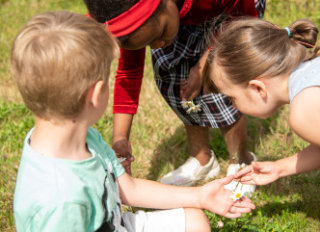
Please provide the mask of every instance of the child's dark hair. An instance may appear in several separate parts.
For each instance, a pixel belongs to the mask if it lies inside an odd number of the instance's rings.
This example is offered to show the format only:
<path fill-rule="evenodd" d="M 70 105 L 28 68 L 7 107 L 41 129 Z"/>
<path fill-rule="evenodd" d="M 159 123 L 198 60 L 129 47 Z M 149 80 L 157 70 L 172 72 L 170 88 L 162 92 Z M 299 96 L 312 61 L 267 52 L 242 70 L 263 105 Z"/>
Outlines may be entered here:
<path fill-rule="evenodd" d="M 292 72 L 300 63 L 316 57 L 318 48 L 310 51 L 305 48 L 311 48 L 316 44 L 318 32 L 319 32 L 315 24 L 307 20 L 298 20 L 293 23 L 287 28 L 281 28 L 269 22 L 259 19 L 246 18 L 230 22 L 220 27 L 217 37 L 214 40 L 213 47 L 210 52 L 205 67 L 203 75 L 206 88 L 212 92 L 216 92 L 216 87 L 210 78 L 212 63 L 218 64 L 229 79 L 234 83 L 247 83 L 251 80 L 260 77 L 271 77 Z"/>
<path fill-rule="evenodd" d="M 112 19 L 121 14 L 129 9 L 138 2 L 140 1 L 138 0 L 84 0 L 85 3 L 88 9 L 91 16 L 97 21 L 101 23 L 105 23 L 107 21 Z M 142 24 L 141 26 L 145 25 L 147 23 L 160 13 L 164 8 L 165 2 L 164 4 L 162 0 L 156 10 L 147 21 Z M 138 29 L 127 35 L 116 38 L 123 44 L 125 44 L 129 37 L 131 37 Z"/>

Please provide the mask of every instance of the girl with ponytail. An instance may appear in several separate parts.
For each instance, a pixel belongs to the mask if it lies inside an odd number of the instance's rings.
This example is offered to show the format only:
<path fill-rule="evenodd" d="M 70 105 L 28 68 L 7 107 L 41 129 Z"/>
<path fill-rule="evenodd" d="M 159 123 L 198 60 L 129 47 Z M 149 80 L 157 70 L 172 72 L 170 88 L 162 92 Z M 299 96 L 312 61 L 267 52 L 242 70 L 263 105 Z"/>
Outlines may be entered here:
<path fill-rule="evenodd" d="M 221 27 L 219 34 L 214 41 L 214 46 L 209 55 L 204 72 L 205 87 L 212 92 L 220 92 L 230 97 L 235 105 L 242 113 L 262 118 L 266 118 L 273 114 L 277 108 L 285 104 L 290 104 L 289 123 L 294 132 L 311 145 L 290 157 L 273 162 L 254 162 L 235 175 L 240 178 L 243 184 L 265 185 L 283 177 L 309 171 L 320 169 L 320 100 L 320 57 L 318 57 L 318 48 L 314 48 L 317 40 L 318 30 L 315 24 L 307 20 L 298 20 L 284 29 L 263 20 L 253 19 L 242 19 Z"/>

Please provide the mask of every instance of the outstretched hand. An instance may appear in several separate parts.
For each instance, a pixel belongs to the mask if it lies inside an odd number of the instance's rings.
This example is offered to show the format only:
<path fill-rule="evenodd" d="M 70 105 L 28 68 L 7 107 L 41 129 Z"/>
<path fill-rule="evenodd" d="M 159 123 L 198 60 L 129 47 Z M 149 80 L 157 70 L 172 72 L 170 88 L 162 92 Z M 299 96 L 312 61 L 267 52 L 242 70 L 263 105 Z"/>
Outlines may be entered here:
<path fill-rule="evenodd" d="M 131 164 L 134 160 L 134 158 L 132 155 L 132 150 L 130 142 L 126 139 L 115 141 L 112 147 L 115 152 L 117 157 L 120 158 L 125 158 L 125 160 L 121 162 L 121 163 L 125 170 L 129 175 L 132 175 L 131 170 Z"/>
<path fill-rule="evenodd" d="M 233 175 L 221 179 L 215 180 L 203 186 L 202 187 L 202 195 L 201 208 L 206 209 L 210 211 L 225 217 L 230 218 L 235 218 L 240 217 L 242 213 L 248 213 L 256 207 L 254 205 L 249 198 L 244 197 L 240 200 L 236 201 L 232 200 L 233 192 L 224 188 L 224 185 L 228 184 L 234 179 Z"/>
<path fill-rule="evenodd" d="M 251 165 L 247 166 L 233 176 L 237 179 L 241 178 L 241 182 L 244 184 L 261 185 L 265 185 L 270 183 L 278 179 L 279 177 L 279 173 L 276 167 L 275 162 L 270 162 L 266 161 L 268 162 L 252 162 Z"/>

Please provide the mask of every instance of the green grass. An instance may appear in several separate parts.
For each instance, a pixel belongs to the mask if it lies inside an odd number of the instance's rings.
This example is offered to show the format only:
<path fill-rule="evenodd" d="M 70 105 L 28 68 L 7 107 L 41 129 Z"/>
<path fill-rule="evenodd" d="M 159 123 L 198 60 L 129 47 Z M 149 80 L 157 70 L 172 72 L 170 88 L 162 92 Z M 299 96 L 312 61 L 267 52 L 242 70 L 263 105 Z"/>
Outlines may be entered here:
<path fill-rule="evenodd" d="M 39 12 L 62 9 L 83 13 L 87 11 L 81 0 L 56 1 L 50 0 L 45 1 L 37 0 L 0 0 L 0 145 L 0 231 L 14 231 L 12 204 L 15 180 L 24 137 L 33 124 L 33 119 L 31 114 L 24 106 L 10 75 L 9 66 L 10 47 L 14 37 L 28 19 Z M 258 188 L 252 199 L 257 206 L 256 210 L 236 220 L 231 220 L 206 212 L 211 222 L 212 231 L 320 231 L 320 170 L 310 173 L 281 179 L 269 185 Z M 150 58 L 148 54 L 145 71 L 145 76 L 142 88 L 140 106 L 138 113 L 135 117 L 131 135 L 131 142 L 136 160 L 133 165 L 134 176 L 157 180 L 163 175 L 183 163 L 189 155 L 185 132 L 181 122 L 165 103 L 155 86 L 150 62 Z M 290 129 L 287 122 L 288 107 L 283 107 L 274 116 L 266 120 L 248 118 L 249 142 L 250 149 L 256 153 L 260 160 L 274 160 L 290 155 L 308 145 L 296 136 Z M 301 0 L 282 1 L 278 0 L 268 0 L 267 4 L 266 19 L 278 24 L 282 27 L 289 25 L 297 18 L 311 18 L 319 27 L 320 23 L 320 0 L 305 1 Z M 217 130 L 211 130 L 210 134 L 211 138 L 210 145 L 218 155 L 222 170 L 219 178 L 225 175 L 228 162 L 228 156 L 222 136 Z M 105 140 L 110 144 L 112 139 L 112 111 L 110 106 L 104 116 L 95 126 L 102 133 Z M 225 224 L 222 229 L 217 228 L 217 224 L 220 219 Z M 111 88 L 115 78 L 111 78 Z M 117 65 L 113 64 L 113 73 Z"/>

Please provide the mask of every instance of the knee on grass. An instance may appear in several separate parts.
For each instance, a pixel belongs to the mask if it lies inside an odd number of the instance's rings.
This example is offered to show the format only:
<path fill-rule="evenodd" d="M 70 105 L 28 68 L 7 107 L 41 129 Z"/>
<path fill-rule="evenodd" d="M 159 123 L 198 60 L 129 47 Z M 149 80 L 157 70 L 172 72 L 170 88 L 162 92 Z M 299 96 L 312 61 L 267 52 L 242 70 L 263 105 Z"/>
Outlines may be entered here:
<path fill-rule="evenodd" d="M 207 217 L 201 209 L 189 208 L 185 208 L 186 222 L 186 232 L 200 232 L 198 231 L 205 232 L 210 232 L 211 230 L 208 218 Z"/>

